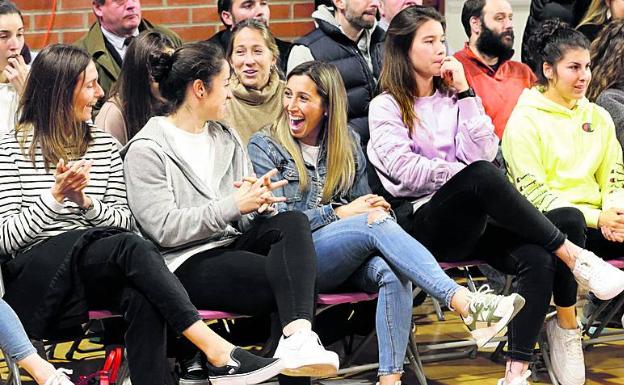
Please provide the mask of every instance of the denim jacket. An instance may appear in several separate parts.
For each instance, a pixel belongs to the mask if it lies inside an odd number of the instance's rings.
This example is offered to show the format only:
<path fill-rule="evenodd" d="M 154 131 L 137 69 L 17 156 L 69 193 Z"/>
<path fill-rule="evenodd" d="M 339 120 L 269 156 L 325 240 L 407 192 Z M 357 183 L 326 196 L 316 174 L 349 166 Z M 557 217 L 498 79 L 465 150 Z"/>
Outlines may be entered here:
<path fill-rule="evenodd" d="M 272 191 L 275 196 L 282 196 L 287 198 L 286 202 L 276 204 L 275 207 L 279 212 L 296 210 L 304 212 L 309 218 L 312 231 L 313 231 L 339 219 L 333 208 L 349 203 L 360 196 L 371 193 L 367 178 L 365 157 L 359 145 L 360 141 L 356 134 L 353 130 L 349 130 L 356 150 L 356 173 L 354 182 L 346 194 L 334 196 L 329 203 L 321 203 L 322 193 L 327 171 L 326 158 L 327 150 L 322 142 L 317 165 L 305 164 L 310 185 L 307 190 L 301 191 L 298 172 L 294 160 L 288 152 L 270 136 L 263 132 L 259 132 L 253 135 L 248 145 L 248 150 L 256 175 L 260 176 L 272 169 L 277 168 L 278 174 L 273 181 L 284 179 L 289 183 L 281 188 Z"/>

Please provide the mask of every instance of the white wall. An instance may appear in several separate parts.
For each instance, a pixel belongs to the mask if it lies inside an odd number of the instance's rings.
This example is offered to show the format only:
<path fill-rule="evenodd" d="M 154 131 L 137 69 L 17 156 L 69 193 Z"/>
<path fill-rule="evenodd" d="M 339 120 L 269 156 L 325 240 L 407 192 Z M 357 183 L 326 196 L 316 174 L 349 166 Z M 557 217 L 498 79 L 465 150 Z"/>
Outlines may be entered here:
<path fill-rule="evenodd" d="M 462 0 L 446 0 L 445 9 L 445 13 L 447 24 L 447 39 L 452 50 L 456 51 L 462 49 L 467 39 L 461 23 L 461 11 L 464 1 Z M 524 29 L 529 12 L 530 4 L 530 0 L 508 0 L 512 6 L 514 14 L 514 28 L 515 40 L 514 45 L 515 51 L 514 60 L 520 60 L 520 50 Z"/>

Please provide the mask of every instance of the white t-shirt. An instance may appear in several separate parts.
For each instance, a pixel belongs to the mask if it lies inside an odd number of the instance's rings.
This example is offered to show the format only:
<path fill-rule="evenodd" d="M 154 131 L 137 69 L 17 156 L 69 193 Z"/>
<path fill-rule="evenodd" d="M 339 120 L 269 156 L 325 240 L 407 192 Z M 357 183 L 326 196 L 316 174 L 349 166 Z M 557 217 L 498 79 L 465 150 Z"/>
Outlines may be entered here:
<path fill-rule="evenodd" d="M 16 119 L 16 113 L 18 106 L 18 96 L 16 91 L 12 84 L 8 83 L 0 83 L 0 136 L 6 134 L 15 128 Z"/>
<path fill-rule="evenodd" d="M 315 166 L 316 167 L 319 155 L 320 147 L 321 146 L 312 146 L 299 142 L 299 143 L 304 161 L 311 165 Z"/>
<path fill-rule="evenodd" d="M 190 133 L 179 128 L 170 122 L 165 120 L 172 127 L 169 131 L 173 136 L 176 153 L 190 166 L 192 170 L 204 183 L 209 189 L 214 183 L 213 165 L 215 161 L 215 140 L 212 134 L 208 131 L 206 127 L 199 133 Z"/>

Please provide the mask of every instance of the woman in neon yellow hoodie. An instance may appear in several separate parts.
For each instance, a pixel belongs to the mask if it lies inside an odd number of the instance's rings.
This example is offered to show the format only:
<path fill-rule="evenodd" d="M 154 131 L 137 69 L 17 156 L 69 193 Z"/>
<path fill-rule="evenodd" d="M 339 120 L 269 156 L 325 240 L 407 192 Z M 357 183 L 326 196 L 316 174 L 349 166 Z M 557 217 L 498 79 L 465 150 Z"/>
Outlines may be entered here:
<path fill-rule="evenodd" d="M 507 124 L 502 141 L 502 149 L 510 177 L 522 194 L 539 209 L 544 212 L 563 207 L 577 207 L 583 214 L 584 220 L 577 225 L 587 232 L 587 248 L 606 258 L 614 256 L 603 252 L 607 249 L 616 252 L 618 257 L 624 253 L 624 171 L 622 163 L 622 150 L 616 136 L 613 122 L 607 111 L 586 99 L 585 94 L 591 79 L 589 41 L 579 32 L 558 21 L 548 21 L 529 41 L 538 66 L 538 85 L 523 92 Z M 562 328 L 554 319 L 547 323 L 547 336 L 551 344 L 551 357 L 556 374 L 562 384 L 584 384 L 584 375 L 580 334 L 578 330 Z"/>

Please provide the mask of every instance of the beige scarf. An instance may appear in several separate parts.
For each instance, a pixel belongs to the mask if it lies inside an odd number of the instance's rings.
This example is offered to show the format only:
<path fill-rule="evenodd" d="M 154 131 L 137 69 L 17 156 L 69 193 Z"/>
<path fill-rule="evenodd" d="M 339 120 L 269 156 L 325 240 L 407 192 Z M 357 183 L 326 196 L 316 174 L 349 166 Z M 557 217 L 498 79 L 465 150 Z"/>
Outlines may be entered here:
<path fill-rule="evenodd" d="M 233 98 L 228 101 L 227 108 L 226 122 L 238 132 L 245 146 L 253 134 L 266 126 L 274 123 L 279 116 L 282 110 L 282 101 L 285 82 L 279 78 L 277 71 L 271 71 L 268 83 L 260 90 L 246 88 L 235 75 L 230 80 L 230 86 L 232 90 Z"/>

